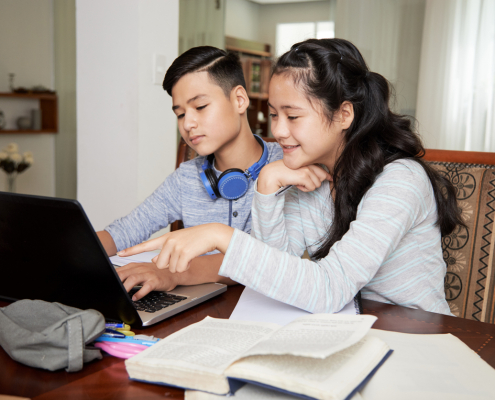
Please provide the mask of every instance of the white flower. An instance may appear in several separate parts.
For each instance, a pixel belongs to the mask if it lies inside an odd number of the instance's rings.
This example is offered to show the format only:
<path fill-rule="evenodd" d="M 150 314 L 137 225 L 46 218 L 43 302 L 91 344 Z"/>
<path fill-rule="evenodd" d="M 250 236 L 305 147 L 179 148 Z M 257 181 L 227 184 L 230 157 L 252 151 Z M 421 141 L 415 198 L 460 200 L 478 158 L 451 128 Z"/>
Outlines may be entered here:
<path fill-rule="evenodd" d="M 4 149 L 9 153 L 17 153 L 18 151 L 18 145 L 15 143 L 11 143 Z"/>
<path fill-rule="evenodd" d="M 18 164 L 21 162 L 22 162 L 23 158 L 19 153 L 15 153 L 10 155 L 10 159 L 14 162 Z"/>
<path fill-rule="evenodd" d="M 0 161 L 8 159 L 9 157 L 8 153 L 4 151 L 1 151 L 0 154 Z"/>
<path fill-rule="evenodd" d="M 34 159 L 31 155 L 31 157 L 26 157 L 24 158 L 24 162 L 29 165 L 32 165 L 34 163 Z"/>
<path fill-rule="evenodd" d="M 26 159 L 27 158 L 31 158 L 33 157 L 33 153 L 30 151 L 25 152 L 23 153 L 23 157 Z"/>

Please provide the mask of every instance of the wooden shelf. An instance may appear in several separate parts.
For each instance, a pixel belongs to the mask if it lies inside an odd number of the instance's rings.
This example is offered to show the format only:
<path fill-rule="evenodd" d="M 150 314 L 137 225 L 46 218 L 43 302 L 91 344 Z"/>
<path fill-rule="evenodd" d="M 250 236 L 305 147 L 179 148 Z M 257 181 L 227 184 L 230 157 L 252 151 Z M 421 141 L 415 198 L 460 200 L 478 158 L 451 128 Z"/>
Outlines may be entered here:
<path fill-rule="evenodd" d="M 4 129 L 0 129 L 0 135 L 3 134 L 42 134 L 53 133 L 57 133 L 57 132 L 51 129 L 31 130 L 17 130 L 7 129 L 9 130 Z"/>
<path fill-rule="evenodd" d="M 271 49 L 269 44 L 262 43 L 233 37 L 225 36 L 225 46 L 226 50 L 231 51 L 262 57 L 271 58 L 272 55 L 270 51 Z"/>
<path fill-rule="evenodd" d="M 248 96 L 253 99 L 258 99 L 267 100 L 268 98 L 268 93 L 260 93 L 254 92 L 250 92 L 249 91 Z"/>
<path fill-rule="evenodd" d="M 56 100 L 58 96 L 54 93 L 36 93 L 34 92 L 24 93 L 2 92 L 0 92 L 0 97 L 20 98 L 31 99 L 47 99 Z"/>
<path fill-rule="evenodd" d="M 7 130 L 0 130 L 0 134 L 35 134 L 58 133 L 58 98 L 56 93 L 38 93 L 34 92 L 24 93 L 0 92 L 0 98 L 4 98 L 32 100 L 39 100 L 41 115 L 41 130 L 15 130 L 11 129 Z"/>
<path fill-rule="evenodd" d="M 266 138 L 269 134 L 268 109 L 268 87 L 272 63 L 271 58 L 270 45 L 263 43 L 225 36 L 226 50 L 239 53 L 241 63 L 243 68 L 243 72 L 250 101 L 250 105 L 247 111 L 248 120 L 251 130 L 255 133 L 259 133 Z M 261 112 L 264 117 L 264 121 L 259 121 L 258 117 Z"/>
<path fill-rule="evenodd" d="M 226 45 L 226 50 L 238 52 L 246 54 L 254 55 L 262 57 L 271 57 L 271 53 L 265 51 L 251 50 L 247 50 L 242 48 Z"/>

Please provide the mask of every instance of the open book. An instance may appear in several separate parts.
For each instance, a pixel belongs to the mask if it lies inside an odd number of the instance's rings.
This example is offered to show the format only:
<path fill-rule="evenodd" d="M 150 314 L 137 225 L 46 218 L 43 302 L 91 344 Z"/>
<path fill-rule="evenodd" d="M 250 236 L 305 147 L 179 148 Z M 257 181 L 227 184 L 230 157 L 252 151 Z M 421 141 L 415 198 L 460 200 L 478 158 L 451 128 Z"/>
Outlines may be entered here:
<path fill-rule="evenodd" d="M 367 335 L 377 337 L 385 341 L 394 351 L 392 355 L 361 390 L 355 394 L 352 400 L 437 400 L 441 399 L 458 400 L 491 400 L 495 399 L 494 392 L 495 370 L 458 338 L 450 334 L 410 334 L 371 329 Z M 231 399 L 240 400 L 295 400 L 294 396 L 247 384 L 237 391 Z M 185 400 L 223 400 L 223 396 L 197 391 L 187 390 L 185 394 Z"/>
<path fill-rule="evenodd" d="M 128 373 L 131 379 L 192 389 L 218 394 L 231 394 L 246 382 L 312 398 L 325 399 L 349 399 L 373 374 L 392 352 L 383 340 L 366 335 L 377 317 L 366 315 L 313 314 L 301 317 L 283 327 L 275 324 L 263 322 L 251 322 L 206 318 L 169 336 L 153 346 L 125 362 Z"/>

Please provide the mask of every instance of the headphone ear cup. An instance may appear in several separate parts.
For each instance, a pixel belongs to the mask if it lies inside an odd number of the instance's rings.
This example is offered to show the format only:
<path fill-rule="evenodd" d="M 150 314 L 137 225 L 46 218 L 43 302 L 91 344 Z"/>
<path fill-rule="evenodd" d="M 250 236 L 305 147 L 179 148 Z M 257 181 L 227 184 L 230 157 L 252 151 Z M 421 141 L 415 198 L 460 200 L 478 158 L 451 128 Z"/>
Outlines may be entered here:
<path fill-rule="evenodd" d="M 215 200 L 220 197 L 221 197 L 219 192 L 218 189 L 218 181 L 216 176 L 214 172 L 211 168 L 207 168 L 202 172 L 200 174 L 201 179 L 205 188 L 207 192 L 213 200 Z"/>
<path fill-rule="evenodd" d="M 229 169 L 223 172 L 218 179 L 218 191 L 223 198 L 231 200 L 235 200 L 243 196 L 247 192 L 249 184 L 248 180 L 246 176 L 242 170 L 235 168 Z"/>

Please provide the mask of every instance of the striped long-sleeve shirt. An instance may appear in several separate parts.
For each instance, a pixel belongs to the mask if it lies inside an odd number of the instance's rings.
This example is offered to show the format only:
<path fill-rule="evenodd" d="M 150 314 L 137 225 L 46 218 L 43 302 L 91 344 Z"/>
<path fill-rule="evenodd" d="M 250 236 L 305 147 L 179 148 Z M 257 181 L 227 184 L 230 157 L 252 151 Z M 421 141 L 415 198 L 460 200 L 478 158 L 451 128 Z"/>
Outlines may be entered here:
<path fill-rule="evenodd" d="M 291 188 L 284 196 L 264 195 L 255 192 L 252 211 L 253 218 L 251 236 L 235 229 L 220 271 L 221 274 L 273 298 L 312 312 L 334 312 L 339 310 L 353 298 L 360 289 L 363 298 L 451 315 L 444 293 L 444 280 L 446 268 L 442 255 L 440 230 L 436 224 L 437 212 L 432 186 L 422 166 L 411 160 L 398 160 L 387 165 L 358 205 L 357 216 L 342 239 L 334 244 L 326 257 L 317 261 L 300 258 L 306 248 L 312 256 L 318 247 L 319 240 L 324 237 L 332 223 L 334 206 L 328 181 L 315 191 L 307 193 Z"/>

